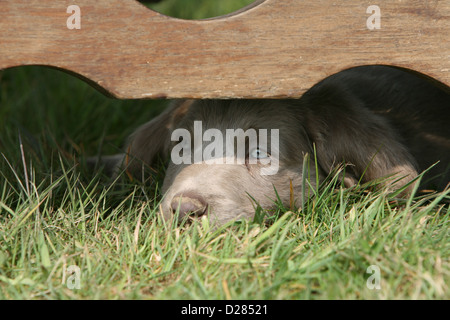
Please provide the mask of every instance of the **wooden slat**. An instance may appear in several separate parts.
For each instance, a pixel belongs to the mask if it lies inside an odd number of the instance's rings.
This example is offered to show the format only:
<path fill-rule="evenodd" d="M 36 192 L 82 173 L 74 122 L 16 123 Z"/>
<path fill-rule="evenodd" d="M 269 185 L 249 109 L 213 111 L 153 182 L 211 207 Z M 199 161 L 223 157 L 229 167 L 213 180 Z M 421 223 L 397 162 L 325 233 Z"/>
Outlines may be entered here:
<path fill-rule="evenodd" d="M 0 0 L 0 69 L 25 65 L 47 65 L 74 72 L 118 98 L 264 98 L 297 97 L 322 78 L 349 67 L 368 64 L 388 64 L 413 69 L 450 85 L 450 1 L 381 0 L 376 3 L 381 11 L 381 29 L 367 29 L 366 22 L 371 14 L 366 12 L 369 2 L 361 0 L 318 0 L 312 1 L 290 0 L 265 0 L 247 10 L 220 18 L 197 21 L 187 21 L 168 17 L 152 11 L 133 0 L 79 0 L 75 1 L 53 0 Z M 81 29 L 67 29 L 66 21 L 71 14 L 66 12 L 68 6 L 75 3 L 81 8 Z"/>

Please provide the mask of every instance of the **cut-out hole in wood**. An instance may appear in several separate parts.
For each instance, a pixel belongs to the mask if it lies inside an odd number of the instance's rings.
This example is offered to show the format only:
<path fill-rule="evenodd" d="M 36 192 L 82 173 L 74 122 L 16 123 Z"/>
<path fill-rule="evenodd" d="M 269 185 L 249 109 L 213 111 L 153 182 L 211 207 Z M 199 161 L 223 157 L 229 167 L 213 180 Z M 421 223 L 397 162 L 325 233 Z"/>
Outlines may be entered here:
<path fill-rule="evenodd" d="M 141 0 L 139 1 L 151 9 L 165 15 L 180 19 L 195 20 L 218 17 L 236 12 L 255 2 L 255 0 L 225 0 L 215 1 L 215 5 L 211 6 L 211 0 Z"/>

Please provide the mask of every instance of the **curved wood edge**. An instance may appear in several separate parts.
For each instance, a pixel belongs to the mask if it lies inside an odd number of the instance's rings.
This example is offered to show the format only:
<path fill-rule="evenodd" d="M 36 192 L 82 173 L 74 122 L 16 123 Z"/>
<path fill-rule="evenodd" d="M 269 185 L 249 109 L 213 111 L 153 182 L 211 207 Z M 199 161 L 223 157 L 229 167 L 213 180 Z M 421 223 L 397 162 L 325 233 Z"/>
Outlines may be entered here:
<path fill-rule="evenodd" d="M 133 0 L 76 0 L 80 12 L 81 29 L 68 29 L 67 22 L 74 13 L 67 13 L 67 9 L 74 1 L 32 0 L 0 0 L 0 69 L 26 65 L 47 65 L 75 73 L 104 89 L 115 97 L 125 99 L 160 98 L 266 98 L 297 97 L 320 80 L 341 70 L 358 65 L 377 64 L 392 65 L 417 71 L 450 85 L 450 1 L 377 1 L 381 19 L 376 21 L 365 0 L 330 1 L 266 0 L 238 13 L 214 19 L 185 21 L 168 17 L 150 10 Z M 369 29 L 367 22 L 380 22 L 380 29 Z"/>

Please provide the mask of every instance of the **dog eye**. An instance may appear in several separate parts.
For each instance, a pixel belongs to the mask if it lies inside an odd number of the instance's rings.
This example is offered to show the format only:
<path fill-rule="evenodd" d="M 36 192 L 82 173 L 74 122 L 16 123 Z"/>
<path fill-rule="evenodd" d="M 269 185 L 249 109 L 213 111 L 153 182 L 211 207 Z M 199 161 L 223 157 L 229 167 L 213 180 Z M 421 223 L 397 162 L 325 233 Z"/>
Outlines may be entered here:
<path fill-rule="evenodd" d="M 270 154 L 265 151 L 264 150 L 259 148 L 256 148 L 252 150 L 249 155 L 250 155 L 250 157 L 257 159 L 264 159 L 270 157 Z"/>

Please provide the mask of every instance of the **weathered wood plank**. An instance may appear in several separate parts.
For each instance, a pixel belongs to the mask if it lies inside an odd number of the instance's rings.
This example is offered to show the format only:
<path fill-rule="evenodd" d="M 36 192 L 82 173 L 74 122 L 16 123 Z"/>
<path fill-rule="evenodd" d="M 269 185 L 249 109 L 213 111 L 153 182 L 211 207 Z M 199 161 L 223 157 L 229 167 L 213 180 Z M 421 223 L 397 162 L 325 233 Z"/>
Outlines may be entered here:
<path fill-rule="evenodd" d="M 369 30 L 366 23 L 372 13 L 367 13 L 368 2 L 360 0 L 331 1 L 267 0 L 239 13 L 220 18 L 197 21 L 188 21 L 170 18 L 150 10 L 133 0 L 76 0 L 81 12 L 81 29 L 68 29 L 66 22 L 71 15 L 66 8 L 75 1 L 33 0 L 0 0 L 0 69 L 24 65 L 47 65 L 71 71 L 80 75 L 118 98 L 260 98 L 297 97 L 322 78 L 349 67 L 368 64 L 388 64 L 413 69 L 450 85 L 450 1 L 444 0 L 420 1 L 416 0 L 376 1 L 381 13 L 380 29 Z"/>

